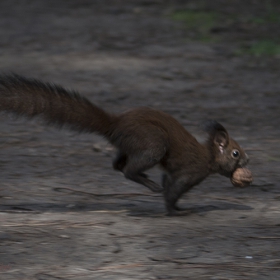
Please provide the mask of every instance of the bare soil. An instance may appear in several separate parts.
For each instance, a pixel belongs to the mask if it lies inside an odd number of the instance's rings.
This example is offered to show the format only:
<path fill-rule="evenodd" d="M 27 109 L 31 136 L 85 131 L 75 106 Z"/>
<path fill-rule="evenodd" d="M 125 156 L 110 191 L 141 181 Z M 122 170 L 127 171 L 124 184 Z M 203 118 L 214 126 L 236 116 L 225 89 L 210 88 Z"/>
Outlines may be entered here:
<path fill-rule="evenodd" d="M 111 168 L 111 159 L 115 151 L 100 136 L 75 133 L 43 126 L 40 122 L 18 119 L 5 115 L 0 115 L 0 159 L 1 173 L 0 198 L 0 279 L 10 280 L 95 279 L 280 279 L 280 265 L 280 132 L 279 128 L 280 114 L 280 58 L 275 56 L 236 55 L 235 50 L 243 43 L 268 34 L 278 36 L 279 29 L 273 24 L 260 28 L 241 19 L 252 16 L 261 16 L 267 4 L 274 5 L 275 11 L 279 11 L 276 1 L 165 1 L 161 0 L 111 1 L 42 1 L 1 0 L 0 5 L 0 72 L 12 72 L 56 83 L 77 90 L 107 110 L 117 112 L 138 106 L 148 106 L 166 111 L 180 120 L 185 127 L 201 141 L 206 137 L 198 127 L 203 120 L 215 119 L 221 122 L 229 132 L 246 150 L 250 157 L 249 167 L 254 176 L 254 184 L 243 189 L 233 187 L 227 178 L 213 175 L 183 197 L 180 203 L 191 210 L 191 214 L 184 217 L 166 217 L 162 196 L 153 193 L 141 186 L 126 180 L 122 175 Z M 198 39 L 179 21 L 174 21 L 170 15 L 175 11 L 187 8 L 218 12 L 228 16 L 236 13 L 239 17 L 224 28 L 223 23 L 212 29 L 213 36 L 219 36 L 219 40 L 205 41 Z M 160 179 L 159 170 L 155 168 L 150 174 L 156 180 Z"/>

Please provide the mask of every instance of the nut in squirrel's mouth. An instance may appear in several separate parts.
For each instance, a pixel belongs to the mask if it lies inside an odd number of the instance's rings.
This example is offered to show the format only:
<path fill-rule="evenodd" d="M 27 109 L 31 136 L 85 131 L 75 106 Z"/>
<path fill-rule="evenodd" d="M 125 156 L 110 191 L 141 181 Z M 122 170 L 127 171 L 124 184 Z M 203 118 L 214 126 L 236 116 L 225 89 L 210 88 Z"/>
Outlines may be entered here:
<path fill-rule="evenodd" d="M 231 180 L 232 184 L 236 187 L 245 187 L 250 185 L 253 181 L 253 179 L 251 171 L 247 168 L 241 167 L 243 168 L 238 168 L 232 173 Z"/>

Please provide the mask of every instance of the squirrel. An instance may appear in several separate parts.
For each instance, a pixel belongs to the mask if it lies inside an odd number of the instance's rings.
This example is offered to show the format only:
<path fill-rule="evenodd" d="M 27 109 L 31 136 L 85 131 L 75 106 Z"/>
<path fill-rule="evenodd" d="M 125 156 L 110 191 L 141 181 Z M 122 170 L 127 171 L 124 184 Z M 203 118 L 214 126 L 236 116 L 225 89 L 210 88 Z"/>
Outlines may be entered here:
<path fill-rule="evenodd" d="M 207 121 L 203 129 L 208 133 L 207 141 L 201 145 L 173 116 L 161 111 L 145 107 L 135 108 L 120 114 L 115 114 L 107 112 L 76 92 L 51 83 L 47 83 L 34 79 L 28 79 L 18 75 L 13 74 L 0 76 L 0 111 L 13 113 L 18 116 L 24 116 L 28 118 L 38 117 L 44 120 L 47 124 L 59 127 L 65 127 L 79 132 L 96 133 L 107 139 L 118 150 L 113 162 L 113 168 L 123 173 L 126 178 L 145 186 L 154 192 L 163 192 L 167 214 L 172 215 L 183 215 L 187 212 L 177 206 L 177 201 L 183 194 L 202 181 L 211 174 L 218 173 L 229 178 L 237 168 L 245 166 L 249 160 L 248 156 L 238 143 L 229 137 L 227 130 L 219 123 L 215 121 Z M 163 171 L 162 180 L 162 186 L 149 179 L 144 172 L 151 168 L 158 164 Z"/>

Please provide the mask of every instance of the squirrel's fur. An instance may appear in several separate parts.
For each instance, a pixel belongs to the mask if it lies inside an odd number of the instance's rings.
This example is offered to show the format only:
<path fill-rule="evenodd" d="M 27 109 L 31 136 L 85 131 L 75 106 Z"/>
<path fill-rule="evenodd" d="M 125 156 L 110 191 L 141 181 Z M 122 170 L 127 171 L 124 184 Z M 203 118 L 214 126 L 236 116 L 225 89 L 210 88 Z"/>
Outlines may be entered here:
<path fill-rule="evenodd" d="M 163 192 L 168 214 L 179 214 L 179 208 L 175 205 L 180 196 L 214 172 L 229 177 L 237 168 L 245 166 L 248 161 L 248 156 L 234 140 L 229 137 L 225 128 L 215 121 L 211 121 L 206 124 L 205 129 L 209 136 L 206 144 L 201 144 L 175 119 L 170 115 L 161 111 L 147 108 L 136 108 L 118 115 L 107 112 L 92 103 L 87 99 L 76 92 L 67 90 L 62 87 L 32 79 L 27 79 L 17 75 L 2 75 L 0 79 L 0 111 L 10 112 L 19 116 L 24 116 L 29 118 L 38 117 L 44 120 L 48 124 L 60 127 L 66 127 L 74 131 L 96 133 L 102 135 L 118 149 L 117 155 L 113 162 L 113 168 L 124 173 L 125 177 L 141 184 L 156 192 Z M 148 178 L 144 172 L 157 164 L 163 169 L 162 187 Z"/>

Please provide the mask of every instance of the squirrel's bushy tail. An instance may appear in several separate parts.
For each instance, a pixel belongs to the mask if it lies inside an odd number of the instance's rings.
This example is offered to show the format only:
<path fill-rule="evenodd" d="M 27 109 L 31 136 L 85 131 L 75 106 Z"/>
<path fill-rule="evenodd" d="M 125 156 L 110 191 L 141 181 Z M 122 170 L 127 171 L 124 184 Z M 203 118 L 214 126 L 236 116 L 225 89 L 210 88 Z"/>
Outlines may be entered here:
<path fill-rule="evenodd" d="M 111 124 L 116 120 L 116 117 L 104 111 L 104 110 L 93 104 L 87 99 L 76 92 L 67 90 L 62 87 L 33 79 L 29 79 L 16 75 L 2 75 L 0 78 L 0 111 L 7 111 L 19 116 L 24 116 L 29 118 L 38 117 L 42 119 L 48 124 L 54 125 L 58 127 L 63 127 L 65 126 L 73 130 L 81 132 L 93 132 L 109 137 Z"/>

